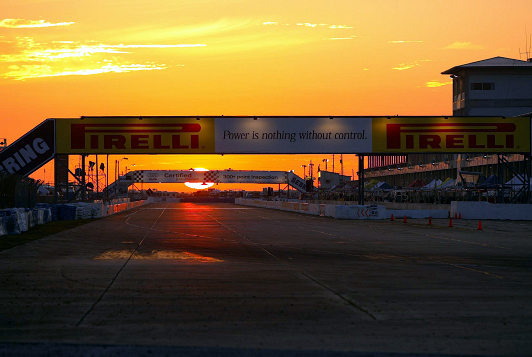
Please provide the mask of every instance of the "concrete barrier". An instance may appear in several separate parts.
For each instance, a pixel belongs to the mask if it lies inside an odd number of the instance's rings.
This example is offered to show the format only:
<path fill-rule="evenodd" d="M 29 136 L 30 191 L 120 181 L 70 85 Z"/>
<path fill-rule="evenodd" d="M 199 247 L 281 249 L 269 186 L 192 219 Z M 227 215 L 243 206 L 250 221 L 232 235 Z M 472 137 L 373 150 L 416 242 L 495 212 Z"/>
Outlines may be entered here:
<path fill-rule="evenodd" d="M 303 202 L 283 201 L 266 201 L 251 199 L 238 198 L 234 200 L 236 204 L 264 208 L 270 208 L 306 214 L 324 216 L 339 219 L 386 219 L 386 210 L 383 206 L 371 205 L 340 205 L 316 204 Z"/>
<path fill-rule="evenodd" d="M 320 215 L 320 204 L 309 204 L 307 213 L 313 215 Z"/>
<path fill-rule="evenodd" d="M 386 210 L 384 206 L 370 205 L 335 205 L 335 214 L 334 218 L 339 219 L 366 220 L 371 220 L 386 219 Z"/>
<path fill-rule="evenodd" d="M 532 204 L 495 204 L 487 202 L 451 201 L 451 209 L 450 213 L 452 217 L 460 215 L 464 219 L 482 219 L 505 220 L 532 220 Z"/>
<path fill-rule="evenodd" d="M 419 210 L 413 209 L 387 209 L 386 214 L 387 218 L 390 218 L 392 214 L 397 218 L 401 218 L 406 216 L 408 218 L 448 218 L 450 212 L 446 209 L 417 209 Z"/>

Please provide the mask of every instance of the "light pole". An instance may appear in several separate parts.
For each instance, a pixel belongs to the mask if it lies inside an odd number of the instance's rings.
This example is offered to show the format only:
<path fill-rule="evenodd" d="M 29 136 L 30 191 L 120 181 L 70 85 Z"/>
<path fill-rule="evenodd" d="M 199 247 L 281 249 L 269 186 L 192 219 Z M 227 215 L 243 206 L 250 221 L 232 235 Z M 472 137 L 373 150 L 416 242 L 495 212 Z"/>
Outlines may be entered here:
<path fill-rule="evenodd" d="M 309 166 L 309 174 L 312 181 L 313 175 L 313 169 L 314 163 L 313 165 L 312 161 L 310 161 Z"/>
<path fill-rule="evenodd" d="M 128 160 L 128 158 L 126 157 L 124 157 L 118 160 L 117 161 L 117 175 L 118 175 L 117 179 L 119 178 L 120 174 L 120 161 L 124 160 Z"/>
<path fill-rule="evenodd" d="M 334 174 L 335 170 L 335 158 L 334 156 L 336 155 L 332 154 L 332 169 Z"/>
<path fill-rule="evenodd" d="M 307 165 L 301 165 L 301 168 L 302 166 L 304 171 L 303 178 L 304 179 L 306 179 L 306 169 Z"/>
<path fill-rule="evenodd" d="M 328 159 L 324 159 L 322 160 L 325 164 L 325 171 L 327 171 L 327 164 L 329 160 Z"/>

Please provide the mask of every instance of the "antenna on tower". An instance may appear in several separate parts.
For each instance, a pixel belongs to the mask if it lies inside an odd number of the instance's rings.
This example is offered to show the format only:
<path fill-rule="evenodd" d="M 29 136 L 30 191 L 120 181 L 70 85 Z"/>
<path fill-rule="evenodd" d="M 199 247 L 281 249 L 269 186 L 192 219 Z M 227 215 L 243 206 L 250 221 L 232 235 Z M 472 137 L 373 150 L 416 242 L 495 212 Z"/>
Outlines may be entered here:
<path fill-rule="evenodd" d="M 532 61 L 532 34 L 530 35 L 528 35 L 526 27 L 526 24 L 525 27 L 525 51 L 523 52 L 522 53 L 520 47 L 519 50 L 520 60 L 522 55 L 525 55 L 525 60 L 528 61 Z"/>

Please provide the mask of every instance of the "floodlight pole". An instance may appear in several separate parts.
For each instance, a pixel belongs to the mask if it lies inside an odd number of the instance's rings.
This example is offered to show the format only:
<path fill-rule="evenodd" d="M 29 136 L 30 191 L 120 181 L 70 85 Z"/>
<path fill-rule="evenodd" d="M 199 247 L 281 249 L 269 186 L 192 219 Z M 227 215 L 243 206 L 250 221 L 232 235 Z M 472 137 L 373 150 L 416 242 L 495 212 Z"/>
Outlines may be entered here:
<path fill-rule="evenodd" d="M 98 196 L 99 190 L 99 169 L 98 156 L 96 153 L 96 190 Z"/>
<path fill-rule="evenodd" d="M 109 199 L 109 194 L 108 190 L 109 182 L 109 154 L 107 154 L 106 159 L 106 173 L 105 177 L 106 181 L 106 189 L 105 191 L 106 195 L 106 200 L 108 203 Z"/>
<path fill-rule="evenodd" d="M 85 156 L 83 153 L 81 156 L 81 164 L 82 168 L 81 173 L 81 183 L 82 187 L 81 191 L 82 199 L 83 201 L 87 199 L 86 185 L 85 166 Z"/>
<path fill-rule="evenodd" d="M 358 193 L 359 195 L 359 200 L 358 200 L 360 205 L 364 205 L 364 156 L 362 155 L 358 155 L 358 165 L 359 171 L 358 169 L 359 181 Z"/>

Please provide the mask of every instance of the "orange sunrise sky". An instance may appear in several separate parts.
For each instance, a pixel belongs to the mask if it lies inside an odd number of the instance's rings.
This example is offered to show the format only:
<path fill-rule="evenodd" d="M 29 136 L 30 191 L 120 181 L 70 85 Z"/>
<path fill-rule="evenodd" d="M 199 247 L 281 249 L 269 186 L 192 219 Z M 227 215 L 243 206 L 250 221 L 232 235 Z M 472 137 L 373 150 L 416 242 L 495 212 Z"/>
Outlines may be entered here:
<path fill-rule="evenodd" d="M 380 115 L 452 115 L 451 79 L 439 73 L 453 66 L 497 56 L 525 59 L 525 33 L 532 34 L 532 0 L 384 0 L 362 1 L 272 0 L 264 1 L 222 0 L 90 0 L 1 0 L 0 5 L 0 137 L 11 143 L 46 118 L 118 115 Z M 134 169 L 187 169 L 191 167 L 226 169 L 294 170 L 302 176 L 302 166 L 310 161 L 323 166 L 323 155 L 224 155 L 181 155 L 139 156 L 129 155 L 126 165 L 136 164 Z M 344 175 L 357 170 L 354 155 L 344 155 Z M 31 177 L 52 181 L 53 166 L 49 164 Z M 186 191 L 183 184 L 154 186 L 160 189 Z M 220 189 L 235 189 L 234 185 L 218 185 Z M 72 166 L 79 161 L 72 158 Z"/>

